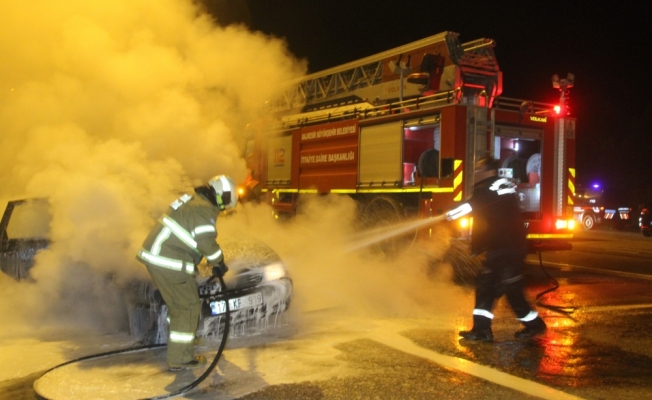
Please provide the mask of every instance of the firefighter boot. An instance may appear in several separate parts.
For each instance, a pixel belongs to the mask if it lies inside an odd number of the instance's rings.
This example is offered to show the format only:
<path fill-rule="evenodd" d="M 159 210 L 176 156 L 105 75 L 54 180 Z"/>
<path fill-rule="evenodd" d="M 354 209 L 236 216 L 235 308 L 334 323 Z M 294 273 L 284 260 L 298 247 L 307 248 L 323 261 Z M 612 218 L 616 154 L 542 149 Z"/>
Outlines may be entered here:
<path fill-rule="evenodd" d="M 493 342 L 493 336 L 491 328 L 491 319 L 484 316 L 474 315 L 473 318 L 474 322 L 473 327 L 470 331 L 460 331 L 459 334 L 463 339 L 475 341 L 486 342 Z"/>
<path fill-rule="evenodd" d="M 536 317 L 533 321 L 522 322 L 526 327 L 520 330 L 515 333 L 515 337 L 521 339 L 528 339 L 542 334 L 546 331 L 547 327 L 545 323 L 542 318 Z"/>
<path fill-rule="evenodd" d="M 206 358 L 203 356 L 195 356 L 195 358 L 187 363 L 179 364 L 170 364 L 169 371 L 176 372 L 187 369 L 195 369 L 203 367 L 207 362 Z"/>

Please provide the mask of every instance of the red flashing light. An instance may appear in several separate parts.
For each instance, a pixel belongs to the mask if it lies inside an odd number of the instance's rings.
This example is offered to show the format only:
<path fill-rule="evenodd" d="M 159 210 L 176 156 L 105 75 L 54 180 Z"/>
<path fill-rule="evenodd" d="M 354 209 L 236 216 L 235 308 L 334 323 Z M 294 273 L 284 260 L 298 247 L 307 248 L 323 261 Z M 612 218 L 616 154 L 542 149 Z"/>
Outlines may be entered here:
<path fill-rule="evenodd" d="M 557 116 L 566 116 L 570 115 L 570 112 L 568 106 L 564 105 L 555 105 L 553 108 L 554 115 Z"/>

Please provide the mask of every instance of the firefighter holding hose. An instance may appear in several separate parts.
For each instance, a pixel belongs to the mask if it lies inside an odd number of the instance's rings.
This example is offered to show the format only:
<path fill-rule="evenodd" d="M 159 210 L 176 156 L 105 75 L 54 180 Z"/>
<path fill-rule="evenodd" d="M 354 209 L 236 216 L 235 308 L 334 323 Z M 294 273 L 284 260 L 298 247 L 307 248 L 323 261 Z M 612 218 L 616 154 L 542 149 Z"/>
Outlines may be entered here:
<path fill-rule="evenodd" d="M 473 328 L 469 331 L 460 331 L 460 337 L 469 340 L 487 342 L 494 341 L 491 326 L 494 316 L 492 312 L 495 302 L 504 295 L 517 318 L 525 327 L 514 334 L 517 338 L 526 339 L 542 334 L 547 328 L 545 323 L 532 308 L 524 296 L 524 281 L 522 270 L 527 252 L 526 232 L 514 184 L 510 179 L 497 177 L 497 163 L 490 156 L 477 160 L 475 167 L 475 183 L 473 195 L 468 201 L 445 215 L 448 220 L 453 220 L 467 214 L 473 216 L 473 229 L 471 243 L 471 252 L 475 255 L 487 253 L 476 282 L 475 305 L 473 312 Z"/>
<path fill-rule="evenodd" d="M 212 267 L 213 276 L 221 277 L 228 271 L 221 248 L 217 242 L 216 220 L 220 211 L 235 207 L 238 201 L 236 186 L 232 179 L 223 175 L 210 178 L 206 185 L 195 188 L 195 195 L 185 194 L 171 203 L 169 208 L 150 232 L 137 256 L 138 260 L 144 264 L 160 292 L 168 308 L 169 328 L 167 359 L 170 371 L 198 368 L 206 364 L 205 356 L 194 356 L 194 341 L 200 315 L 200 302 L 195 275 L 196 267 L 204 257 Z"/>

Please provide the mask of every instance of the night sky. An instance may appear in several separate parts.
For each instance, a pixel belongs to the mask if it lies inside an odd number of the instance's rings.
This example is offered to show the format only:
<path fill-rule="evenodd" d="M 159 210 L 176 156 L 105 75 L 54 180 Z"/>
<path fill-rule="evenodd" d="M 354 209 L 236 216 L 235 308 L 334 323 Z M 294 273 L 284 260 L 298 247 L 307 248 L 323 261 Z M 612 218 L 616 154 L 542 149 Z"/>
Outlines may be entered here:
<path fill-rule="evenodd" d="M 577 118 L 577 179 L 582 185 L 600 181 L 605 186 L 629 191 L 636 201 L 652 197 L 652 166 L 648 158 L 652 151 L 652 67 L 650 52 L 652 45 L 652 7 L 651 3 L 619 1 L 466 1 L 408 0 L 404 1 L 334 0 L 203 0 L 208 8 L 224 24 L 237 22 L 246 24 L 250 29 L 286 39 L 290 50 L 296 57 L 308 60 L 309 72 L 315 72 L 380 52 L 445 31 L 458 32 L 463 43 L 484 37 L 496 40 L 495 52 L 503 74 L 503 96 L 554 103 L 559 100 L 559 91 L 552 88 L 551 78 L 554 73 L 564 78 L 569 71 L 577 77 L 570 98 L 571 115 Z"/>

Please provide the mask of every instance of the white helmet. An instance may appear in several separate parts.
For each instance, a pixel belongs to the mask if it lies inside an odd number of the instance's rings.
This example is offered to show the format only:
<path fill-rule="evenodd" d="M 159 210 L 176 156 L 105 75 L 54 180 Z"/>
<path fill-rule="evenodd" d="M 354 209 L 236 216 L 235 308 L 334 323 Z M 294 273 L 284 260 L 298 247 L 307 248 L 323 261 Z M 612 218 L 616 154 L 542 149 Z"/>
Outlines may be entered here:
<path fill-rule="evenodd" d="M 217 204 L 221 211 L 229 208 L 233 208 L 236 206 L 238 198 L 237 191 L 237 186 L 233 179 L 224 175 L 219 175 L 212 178 L 208 181 L 208 185 L 215 191 Z"/>

